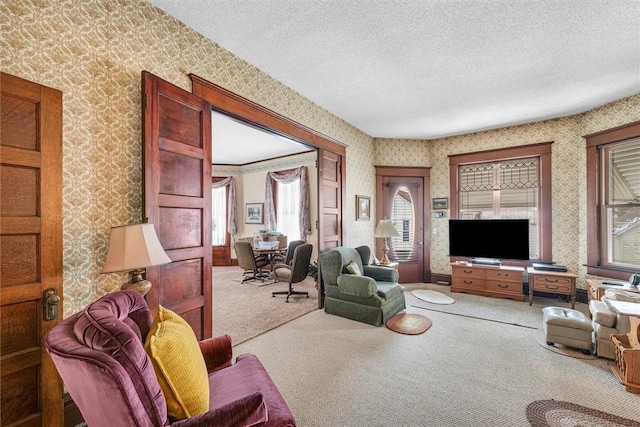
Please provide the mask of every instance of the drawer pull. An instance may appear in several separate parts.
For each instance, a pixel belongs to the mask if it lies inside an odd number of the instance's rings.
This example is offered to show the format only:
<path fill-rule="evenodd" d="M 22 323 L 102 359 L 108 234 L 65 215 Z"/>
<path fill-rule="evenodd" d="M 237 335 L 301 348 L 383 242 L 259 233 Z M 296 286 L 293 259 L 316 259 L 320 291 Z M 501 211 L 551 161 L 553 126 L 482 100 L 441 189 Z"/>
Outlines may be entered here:
<path fill-rule="evenodd" d="M 551 279 L 545 278 L 544 280 L 547 282 L 553 283 L 557 283 L 558 281 L 558 279 Z"/>
<path fill-rule="evenodd" d="M 546 285 L 545 287 L 547 288 L 545 289 L 556 290 L 560 288 L 558 286 L 554 286 Z"/>
<path fill-rule="evenodd" d="M 466 284 L 471 284 L 474 282 L 472 281 L 468 281 L 464 280 L 463 282 Z"/>
<path fill-rule="evenodd" d="M 474 271 L 472 270 L 463 270 L 464 273 L 471 273 Z"/>
<path fill-rule="evenodd" d="M 505 289 L 509 287 L 509 285 L 499 284 L 498 283 L 498 287 L 499 287 L 503 289 Z"/>

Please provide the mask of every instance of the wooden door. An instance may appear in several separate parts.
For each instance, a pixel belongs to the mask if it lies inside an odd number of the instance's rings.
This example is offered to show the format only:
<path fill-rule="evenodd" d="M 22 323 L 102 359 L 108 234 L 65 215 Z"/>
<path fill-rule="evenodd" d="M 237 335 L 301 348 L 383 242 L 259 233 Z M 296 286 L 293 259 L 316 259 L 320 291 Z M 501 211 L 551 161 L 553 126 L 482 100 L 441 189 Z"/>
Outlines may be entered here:
<path fill-rule="evenodd" d="M 321 252 L 342 245 L 343 240 L 342 231 L 342 220 L 344 199 L 345 177 L 343 173 L 344 161 L 344 157 L 338 154 L 322 149 L 318 149 L 318 181 L 319 185 L 318 198 L 319 214 L 318 212 L 319 250 Z M 324 285 L 321 276 L 321 271 L 318 271 L 319 302 L 318 307 L 320 308 L 324 307 Z"/>
<path fill-rule="evenodd" d="M 62 92 L 3 73 L 0 76 L 1 96 L 0 207 L 1 225 L 0 248 L 1 388 L 1 425 L 24 426 L 63 426 L 62 384 L 54 365 L 43 346 L 44 336 L 62 317 Z M 44 319 L 43 294 L 48 290 L 58 296 L 57 315 L 50 320 Z"/>
<path fill-rule="evenodd" d="M 172 260 L 171 264 L 147 269 L 147 278 L 153 285 L 147 296 L 147 301 L 154 315 L 159 304 L 178 313 L 190 324 L 199 340 L 212 336 L 212 261 L 211 228 L 211 105 L 200 98 L 173 85 L 145 71 L 142 75 L 143 84 L 144 160 L 144 201 L 145 217 L 154 224 L 162 246 Z"/>
<path fill-rule="evenodd" d="M 399 283 L 419 283 L 430 279 L 429 234 L 425 226 L 429 219 L 429 210 L 427 205 L 429 182 L 429 168 L 410 168 L 376 167 L 377 183 L 377 204 L 376 212 L 377 220 L 387 218 L 391 219 L 399 232 L 401 237 L 388 239 L 390 261 L 399 262 L 398 269 L 400 276 Z M 376 253 L 381 255 L 382 239 L 376 239 Z"/>
<path fill-rule="evenodd" d="M 320 252 L 342 245 L 342 206 L 343 202 L 342 187 L 344 189 L 342 171 L 342 156 L 326 150 L 321 149 L 318 154 L 319 192 L 319 218 Z"/>

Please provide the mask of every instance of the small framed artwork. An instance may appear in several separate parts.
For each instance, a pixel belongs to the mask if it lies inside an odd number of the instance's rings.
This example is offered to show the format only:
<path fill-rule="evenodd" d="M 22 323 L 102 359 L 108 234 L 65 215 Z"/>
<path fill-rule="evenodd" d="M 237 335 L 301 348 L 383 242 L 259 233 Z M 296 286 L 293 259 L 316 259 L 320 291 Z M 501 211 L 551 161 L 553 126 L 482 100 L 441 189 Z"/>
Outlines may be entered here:
<path fill-rule="evenodd" d="M 432 201 L 432 209 L 435 210 L 444 210 L 448 209 L 448 198 L 433 198 Z"/>
<path fill-rule="evenodd" d="M 370 213 L 371 209 L 370 202 L 370 197 L 360 195 L 356 195 L 356 220 L 361 221 L 366 221 L 370 220 Z"/>
<path fill-rule="evenodd" d="M 245 212 L 245 223 L 250 224 L 263 224 L 264 220 L 264 203 L 246 203 Z"/>

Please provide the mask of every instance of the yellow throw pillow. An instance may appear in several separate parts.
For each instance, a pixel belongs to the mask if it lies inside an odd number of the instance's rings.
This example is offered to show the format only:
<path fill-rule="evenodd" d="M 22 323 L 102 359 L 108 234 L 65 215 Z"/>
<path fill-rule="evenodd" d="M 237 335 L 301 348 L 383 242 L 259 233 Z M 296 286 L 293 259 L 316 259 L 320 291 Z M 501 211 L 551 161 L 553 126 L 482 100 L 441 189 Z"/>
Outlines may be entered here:
<path fill-rule="evenodd" d="M 168 415 L 175 420 L 180 420 L 204 413 L 209 410 L 209 385 L 207 368 L 196 337 L 191 327 L 182 317 L 168 309 L 160 306 L 145 342 L 145 350 L 150 357 L 159 383 L 164 393 L 167 404 Z"/>
<path fill-rule="evenodd" d="M 353 261 L 351 261 L 346 265 L 346 269 L 352 274 L 357 275 L 362 275 L 362 273 L 357 263 Z"/>

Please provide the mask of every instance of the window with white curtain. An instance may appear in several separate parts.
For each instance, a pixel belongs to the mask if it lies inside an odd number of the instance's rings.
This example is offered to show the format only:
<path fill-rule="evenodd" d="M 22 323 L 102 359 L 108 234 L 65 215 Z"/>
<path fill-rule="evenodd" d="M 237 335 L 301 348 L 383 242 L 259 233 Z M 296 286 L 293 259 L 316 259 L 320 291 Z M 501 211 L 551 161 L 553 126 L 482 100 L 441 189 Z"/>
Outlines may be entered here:
<path fill-rule="evenodd" d="M 212 188 L 212 245 L 215 246 L 226 245 L 227 225 L 227 186 L 217 188 Z"/>
<path fill-rule="evenodd" d="M 301 232 L 300 229 L 300 179 L 288 184 L 281 183 L 277 183 L 277 201 L 276 210 L 278 231 L 287 236 L 289 241 L 300 239 Z"/>

